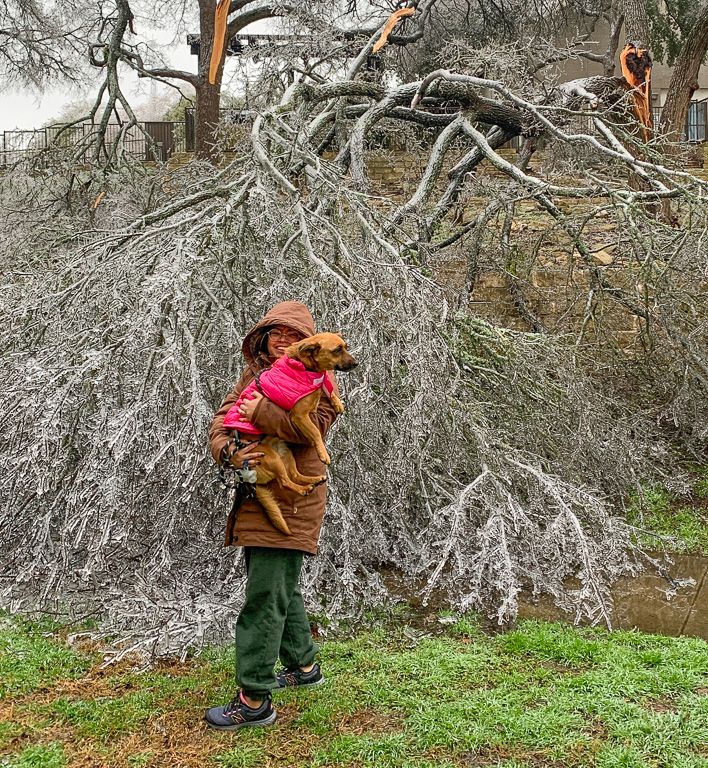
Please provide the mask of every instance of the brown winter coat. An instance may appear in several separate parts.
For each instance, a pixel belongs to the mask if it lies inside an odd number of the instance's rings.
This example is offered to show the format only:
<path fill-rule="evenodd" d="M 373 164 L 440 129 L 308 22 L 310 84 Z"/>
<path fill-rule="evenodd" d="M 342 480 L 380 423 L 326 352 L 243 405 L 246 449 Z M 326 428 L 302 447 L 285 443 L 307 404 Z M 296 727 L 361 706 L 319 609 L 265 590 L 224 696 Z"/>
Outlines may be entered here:
<path fill-rule="evenodd" d="M 270 486 L 293 535 L 285 535 L 272 526 L 258 501 L 251 499 L 245 500 L 238 510 L 232 510 L 227 523 L 225 545 L 250 546 L 296 549 L 316 555 L 318 541 L 326 504 L 326 483 L 316 487 L 311 494 L 303 498 L 281 488 L 274 482 Z M 283 302 L 272 308 L 266 315 L 245 337 L 241 350 L 248 364 L 235 388 L 226 398 L 212 421 L 209 432 L 210 450 L 215 460 L 221 463 L 221 453 L 230 436 L 230 431 L 223 426 L 225 415 L 238 399 L 240 394 L 254 379 L 257 372 L 272 363 L 265 354 L 265 335 L 270 326 L 287 325 L 307 337 L 315 334 L 314 320 L 306 306 L 298 302 Z M 291 422 L 289 413 L 264 397 L 255 410 L 252 422 L 262 433 L 279 437 L 289 444 L 295 457 L 298 470 L 305 475 L 325 475 L 325 465 L 319 460 L 316 450 L 307 443 Z M 324 438 L 336 415 L 329 399 L 322 396 L 317 412 L 312 417 Z"/>

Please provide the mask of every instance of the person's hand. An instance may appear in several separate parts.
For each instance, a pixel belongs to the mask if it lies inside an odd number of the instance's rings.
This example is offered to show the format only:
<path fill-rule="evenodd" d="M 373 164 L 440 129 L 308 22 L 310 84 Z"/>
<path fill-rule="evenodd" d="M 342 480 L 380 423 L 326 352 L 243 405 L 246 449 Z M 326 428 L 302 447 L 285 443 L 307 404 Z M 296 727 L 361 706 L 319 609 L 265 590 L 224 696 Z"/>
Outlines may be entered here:
<path fill-rule="evenodd" d="M 263 397 L 260 393 L 256 392 L 251 393 L 250 398 L 245 398 L 239 408 L 239 414 L 241 418 L 252 423 L 252 418 L 257 406 Z"/>
<path fill-rule="evenodd" d="M 249 465 L 249 469 L 261 463 L 259 459 L 265 455 L 259 448 L 259 444 L 254 442 L 248 444 L 234 453 L 229 462 L 236 468 L 241 468 L 244 466 L 244 462 L 248 461 Z"/>

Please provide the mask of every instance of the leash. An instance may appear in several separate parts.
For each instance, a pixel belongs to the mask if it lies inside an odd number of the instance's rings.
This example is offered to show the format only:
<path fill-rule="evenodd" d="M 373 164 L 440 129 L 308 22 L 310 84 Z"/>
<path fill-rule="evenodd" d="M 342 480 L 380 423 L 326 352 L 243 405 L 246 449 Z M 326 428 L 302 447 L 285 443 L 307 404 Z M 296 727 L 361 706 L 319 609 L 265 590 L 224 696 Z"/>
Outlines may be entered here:
<path fill-rule="evenodd" d="M 245 461 L 242 468 L 237 468 L 232 465 L 230 459 L 240 450 L 246 447 L 260 444 L 265 436 L 261 436 L 257 441 L 245 443 L 237 436 L 238 432 L 234 429 L 232 436 L 222 450 L 223 459 L 219 469 L 220 485 L 226 490 L 235 490 L 242 499 L 255 498 L 255 489 L 257 474 L 256 470 L 248 468 L 248 461 Z M 234 471 L 233 484 L 229 484 L 225 472 L 226 466 Z"/>
<path fill-rule="evenodd" d="M 222 450 L 222 462 L 219 468 L 220 485 L 226 490 L 236 490 L 236 497 L 234 503 L 234 508 L 245 498 L 255 498 L 256 470 L 248 469 L 248 461 L 245 461 L 242 468 L 234 468 L 230 461 L 234 454 L 248 445 L 259 445 L 266 436 L 262 435 L 258 440 L 245 444 L 238 435 L 238 431 L 234 429 L 231 437 Z M 257 390 L 264 395 L 260 381 L 260 377 L 265 370 L 265 368 L 258 371 L 255 375 L 255 382 Z M 225 472 L 226 465 L 234 471 L 234 482 L 230 485 L 227 480 Z"/>
<path fill-rule="evenodd" d="M 261 395 L 265 396 L 260 382 L 260 378 L 263 373 L 270 369 L 260 369 L 255 375 L 255 385 L 257 389 Z"/>

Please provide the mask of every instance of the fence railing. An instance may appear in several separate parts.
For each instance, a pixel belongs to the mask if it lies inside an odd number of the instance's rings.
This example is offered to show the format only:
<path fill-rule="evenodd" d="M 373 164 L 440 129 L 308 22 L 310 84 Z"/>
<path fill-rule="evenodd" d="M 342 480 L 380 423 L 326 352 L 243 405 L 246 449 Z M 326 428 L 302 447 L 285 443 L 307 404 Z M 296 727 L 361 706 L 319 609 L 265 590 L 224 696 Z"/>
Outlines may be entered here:
<path fill-rule="evenodd" d="M 90 140 L 97 138 L 98 125 L 91 123 L 81 123 L 69 127 L 59 124 L 32 130 L 3 131 L 0 135 L 0 167 L 7 167 L 27 158 L 75 147 L 79 154 L 74 158 L 78 162 L 89 162 L 94 150 Z M 156 158 L 165 162 L 176 152 L 185 150 L 185 123 L 158 121 L 141 123 L 128 129 L 117 123 L 108 123 L 104 139 L 104 146 L 108 149 L 118 140 L 118 149 L 147 162 Z"/>
<path fill-rule="evenodd" d="M 156 153 L 159 160 L 166 161 L 175 153 L 194 150 L 196 142 L 195 109 L 186 108 L 183 122 L 158 121 L 141 123 L 128 129 L 116 123 L 108 125 L 104 141 L 106 147 L 111 147 L 118 137 L 120 150 L 146 161 L 154 160 Z M 33 155 L 73 147 L 87 146 L 96 133 L 98 125 L 91 123 L 82 123 L 66 128 L 63 124 L 52 125 L 41 129 L 6 131 L 0 132 L 0 167 L 6 167 Z M 691 145 L 708 141 L 708 99 L 694 101 L 690 103 L 684 127 L 683 140 Z M 220 109 L 220 122 L 222 129 L 252 124 L 253 114 L 249 110 Z M 592 129 L 590 117 L 578 116 L 568 128 L 585 132 Z M 80 162 L 89 162 L 93 149 L 87 148 L 75 159 Z M 661 108 L 653 107 L 654 125 L 660 124 Z M 517 136 L 508 145 L 517 149 L 521 140 Z"/>

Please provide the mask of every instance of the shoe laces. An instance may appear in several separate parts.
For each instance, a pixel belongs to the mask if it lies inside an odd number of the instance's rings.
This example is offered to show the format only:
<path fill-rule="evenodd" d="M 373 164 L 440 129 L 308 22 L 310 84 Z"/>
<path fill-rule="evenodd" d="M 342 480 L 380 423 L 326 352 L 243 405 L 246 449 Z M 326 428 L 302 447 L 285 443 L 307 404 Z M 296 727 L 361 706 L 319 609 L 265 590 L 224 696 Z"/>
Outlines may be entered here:
<path fill-rule="evenodd" d="M 239 694 L 231 700 L 224 708 L 224 715 L 229 716 L 235 711 L 239 709 L 244 705 L 240 698 L 240 694 Z"/>

